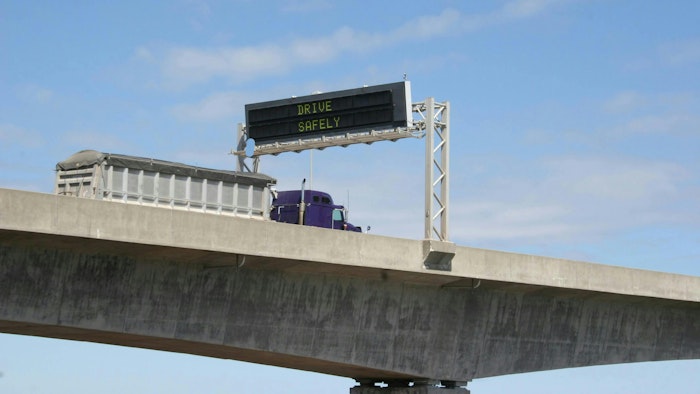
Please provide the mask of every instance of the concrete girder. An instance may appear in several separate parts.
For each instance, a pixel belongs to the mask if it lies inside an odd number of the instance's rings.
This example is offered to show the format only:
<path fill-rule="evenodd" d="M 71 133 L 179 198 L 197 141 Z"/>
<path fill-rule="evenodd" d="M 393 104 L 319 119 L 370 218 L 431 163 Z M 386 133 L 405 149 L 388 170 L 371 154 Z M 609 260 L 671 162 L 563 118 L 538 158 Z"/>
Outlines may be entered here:
<path fill-rule="evenodd" d="M 477 288 L 435 286 L 402 282 L 377 273 L 374 278 L 331 275 L 327 273 L 292 272 L 251 261 L 242 267 L 208 268 L 209 261 L 219 264 L 219 256 L 192 262 L 157 258 L 158 248 L 143 254 L 149 258 L 131 255 L 132 245 L 101 241 L 84 241 L 89 248 L 113 252 L 89 252 L 44 245 L 35 237 L 31 246 L 8 241 L 4 233 L 0 254 L 0 331 L 13 333 L 93 341 L 228 358 L 363 379 L 394 380 L 430 379 L 464 381 L 487 376 L 581 366 L 642 361 L 700 358 L 700 308 L 699 304 L 591 293 L 550 291 L 546 288 L 510 288 L 484 282 Z M 52 244 L 62 244 L 65 240 L 43 238 Z"/>

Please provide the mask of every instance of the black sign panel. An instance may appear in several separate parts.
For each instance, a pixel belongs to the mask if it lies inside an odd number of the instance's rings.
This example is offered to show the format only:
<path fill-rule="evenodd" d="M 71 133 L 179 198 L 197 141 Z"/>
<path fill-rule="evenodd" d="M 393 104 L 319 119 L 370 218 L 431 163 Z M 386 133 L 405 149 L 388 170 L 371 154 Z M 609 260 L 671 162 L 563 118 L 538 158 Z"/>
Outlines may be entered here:
<path fill-rule="evenodd" d="M 256 144 L 338 134 L 347 132 L 386 128 L 407 127 L 411 115 L 410 86 L 408 82 L 395 83 L 334 92 L 252 104 L 247 104 L 245 108 L 248 137 L 255 140 Z"/>

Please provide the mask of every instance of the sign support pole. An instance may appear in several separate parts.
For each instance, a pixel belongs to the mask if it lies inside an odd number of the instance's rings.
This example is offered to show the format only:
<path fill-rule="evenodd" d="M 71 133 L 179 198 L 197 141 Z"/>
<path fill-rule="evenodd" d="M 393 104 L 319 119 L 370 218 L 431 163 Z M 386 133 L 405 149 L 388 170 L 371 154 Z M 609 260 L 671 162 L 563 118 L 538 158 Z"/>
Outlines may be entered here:
<path fill-rule="evenodd" d="M 451 271 L 451 263 L 456 251 L 456 245 L 448 240 L 449 178 L 449 102 L 435 103 L 434 98 L 427 98 L 425 102 L 413 104 L 413 112 L 417 112 L 421 117 L 421 125 L 425 131 L 425 228 L 423 246 L 424 257 L 423 266 L 427 269 L 446 271 Z"/>
<path fill-rule="evenodd" d="M 237 156 L 236 171 L 241 172 L 250 172 L 257 173 L 259 164 L 259 156 L 253 157 L 253 170 L 251 170 L 245 162 L 246 154 L 247 141 L 248 137 L 246 127 L 242 123 L 238 123 L 237 130 L 237 134 L 238 142 L 237 149 L 238 150 L 231 152 Z"/>
<path fill-rule="evenodd" d="M 425 225 L 424 239 L 448 242 L 449 178 L 449 102 L 435 103 L 434 98 L 428 98 L 422 103 L 413 104 L 414 112 L 419 113 L 425 126 Z"/>

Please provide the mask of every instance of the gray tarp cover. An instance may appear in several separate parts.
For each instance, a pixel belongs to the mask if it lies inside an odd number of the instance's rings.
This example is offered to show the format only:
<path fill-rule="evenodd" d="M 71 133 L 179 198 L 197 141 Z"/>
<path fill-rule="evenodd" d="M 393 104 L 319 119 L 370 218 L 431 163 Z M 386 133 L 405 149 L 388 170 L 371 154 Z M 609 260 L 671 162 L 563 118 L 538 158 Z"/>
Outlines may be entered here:
<path fill-rule="evenodd" d="M 211 169 L 187 165 L 185 164 L 154 159 L 117 154 L 104 153 L 93 150 L 83 150 L 56 164 L 56 170 L 70 170 L 81 169 L 103 164 L 133 169 L 179 175 L 220 181 L 240 183 L 263 187 L 269 184 L 275 184 L 277 180 L 264 174 Z"/>

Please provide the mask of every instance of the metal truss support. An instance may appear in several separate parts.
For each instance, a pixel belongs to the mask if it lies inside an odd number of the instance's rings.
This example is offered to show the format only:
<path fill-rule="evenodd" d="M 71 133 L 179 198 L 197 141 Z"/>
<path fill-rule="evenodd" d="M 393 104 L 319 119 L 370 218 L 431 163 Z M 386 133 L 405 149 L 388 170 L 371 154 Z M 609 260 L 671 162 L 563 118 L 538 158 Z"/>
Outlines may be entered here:
<path fill-rule="evenodd" d="M 413 112 L 420 116 L 420 122 L 424 125 L 426 142 L 425 149 L 425 231 L 424 235 L 426 240 L 434 240 L 448 243 L 449 180 L 449 102 L 436 103 L 434 98 L 427 98 L 423 103 L 413 103 Z"/>
<path fill-rule="evenodd" d="M 346 147 L 350 145 L 359 143 L 370 144 L 380 141 L 394 141 L 404 138 L 421 138 L 422 134 L 414 132 L 411 128 L 397 128 L 385 130 L 363 130 L 343 133 L 338 135 L 326 136 L 319 136 L 311 138 L 291 140 L 262 145 L 255 148 L 254 157 L 258 157 L 264 155 L 276 155 L 286 152 L 300 152 L 305 150 L 316 149 L 322 150 L 326 148 L 335 146 Z"/>
<path fill-rule="evenodd" d="M 246 152 L 247 140 L 248 138 L 246 128 L 243 124 L 239 123 L 237 129 L 237 135 L 238 141 L 237 150 L 230 152 L 237 157 L 236 167 L 236 171 L 243 172 L 243 171 L 257 173 L 259 165 L 259 157 L 253 157 L 253 167 L 252 171 L 245 162 L 246 156 Z"/>

